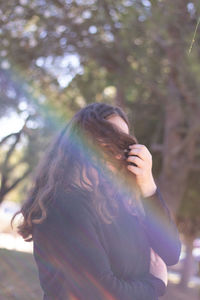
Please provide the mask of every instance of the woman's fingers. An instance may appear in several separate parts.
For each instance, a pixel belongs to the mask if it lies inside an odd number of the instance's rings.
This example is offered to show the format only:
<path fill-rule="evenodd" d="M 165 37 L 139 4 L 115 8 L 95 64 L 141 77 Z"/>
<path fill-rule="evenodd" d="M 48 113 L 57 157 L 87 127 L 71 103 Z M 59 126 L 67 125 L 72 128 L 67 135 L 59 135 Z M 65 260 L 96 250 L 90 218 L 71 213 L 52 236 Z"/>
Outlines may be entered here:
<path fill-rule="evenodd" d="M 129 146 L 130 152 L 129 150 L 129 155 L 137 155 L 140 159 L 145 160 L 152 160 L 152 156 L 150 152 L 146 146 L 144 145 L 138 144 L 134 144 L 136 145 L 131 145 Z"/>
<path fill-rule="evenodd" d="M 153 177 L 152 170 L 152 156 L 151 154 L 145 145 L 137 144 L 129 146 L 130 150 L 128 153 L 127 162 L 133 163 L 127 165 L 127 169 L 135 175 L 135 178 L 138 185 L 140 189 L 142 196 L 147 197 L 150 195 L 152 195 L 155 191 L 157 187 Z"/>
<path fill-rule="evenodd" d="M 129 162 L 135 163 L 138 167 L 144 167 L 145 163 L 144 160 L 143 160 L 140 158 L 136 156 L 129 155 L 127 159 L 128 163 Z"/>
<path fill-rule="evenodd" d="M 159 278 L 164 282 L 167 287 L 168 280 L 167 267 L 165 263 L 161 257 L 151 248 L 150 257 L 150 273 Z"/>

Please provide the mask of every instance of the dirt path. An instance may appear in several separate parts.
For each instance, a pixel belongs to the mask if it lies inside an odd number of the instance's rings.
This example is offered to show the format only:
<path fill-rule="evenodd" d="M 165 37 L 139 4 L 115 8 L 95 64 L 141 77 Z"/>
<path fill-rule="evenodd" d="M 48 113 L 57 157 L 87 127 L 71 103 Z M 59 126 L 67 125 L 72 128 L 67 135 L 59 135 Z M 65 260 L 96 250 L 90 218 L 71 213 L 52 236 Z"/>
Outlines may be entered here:
<path fill-rule="evenodd" d="M 198 290 L 196 289 L 187 289 L 187 291 L 181 291 L 177 286 L 170 283 L 168 286 L 167 292 L 165 296 L 161 297 L 160 300 L 200 300 L 200 293 L 198 297 Z"/>
<path fill-rule="evenodd" d="M 24 253 L 10 250 L 0 249 L 0 300 L 42 300 L 42 292 L 39 283 L 36 266 L 33 258 L 32 254 Z M 193 289 L 190 289 L 186 292 L 181 292 L 175 285 L 169 284 L 166 295 L 159 300 L 199 300 L 200 296 L 197 296 L 197 291 Z"/>
<path fill-rule="evenodd" d="M 0 249 L 0 300 L 42 300 L 42 294 L 37 276 L 37 272 L 36 268 L 32 254 L 2 249 Z"/>

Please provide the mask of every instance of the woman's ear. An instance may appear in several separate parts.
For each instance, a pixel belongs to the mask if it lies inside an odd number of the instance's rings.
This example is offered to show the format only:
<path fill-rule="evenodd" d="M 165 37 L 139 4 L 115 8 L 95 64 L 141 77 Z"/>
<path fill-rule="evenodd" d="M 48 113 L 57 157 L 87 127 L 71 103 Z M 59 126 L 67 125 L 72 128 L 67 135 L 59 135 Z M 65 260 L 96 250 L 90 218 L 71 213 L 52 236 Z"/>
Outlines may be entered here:
<path fill-rule="evenodd" d="M 121 156 L 123 155 L 119 154 L 114 157 L 117 159 L 121 159 L 123 157 Z"/>

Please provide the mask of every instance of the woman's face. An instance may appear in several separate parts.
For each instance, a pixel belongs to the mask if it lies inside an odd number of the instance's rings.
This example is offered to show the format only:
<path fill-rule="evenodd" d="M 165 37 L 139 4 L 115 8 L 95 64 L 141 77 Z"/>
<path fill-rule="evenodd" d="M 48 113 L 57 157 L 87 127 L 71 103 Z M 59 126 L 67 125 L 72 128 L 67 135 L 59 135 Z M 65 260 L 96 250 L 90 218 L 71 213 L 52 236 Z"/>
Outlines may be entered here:
<path fill-rule="evenodd" d="M 127 124 L 120 116 L 116 115 L 113 114 L 106 118 L 106 120 L 113 124 L 117 126 L 120 130 L 121 131 L 127 134 L 129 134 L 129 129 Z M 114 166 L 111 163 L 107 162 L 107 165 L 109 169 L 113 172 L 116 172 L 116 170 Z M 94 177 L 98 182 L 98 174 L 96 170 L 94 169 L 91 170 L 91 171 Z M 91 184 L 91 183 L 87 177 L 84 170 L 83 176 L 84 176 L 85 181 Z M 116 158 L 120 159 L 120 153 L 118 157 L 117 155 Z"/>
<path fill-rule="evenodd" d="M 117 126 L 121 131 L 127 134 L 129 134 L 129 129 L 127 123 L 118 115 L 110 115 L 110 116 L 106 118 L 106 120 Z"/>
<path fill-rule="evenodd" d="M 116 115 L 110 115 L 110 116 L 106 118 L 106 120 L 113 124 L 117 126 L 120 130 L 121 131 L 127 134 L 129 134 L 129 129 L 127 124 L 120 116 Z M 111 171 L 115 172 L 116 170 L 114 166 L 111 163 L 107 163 L 107 165 Z M 118 159 L 120 159 L 121 155 L 120 154 L 115 157 Z"/>

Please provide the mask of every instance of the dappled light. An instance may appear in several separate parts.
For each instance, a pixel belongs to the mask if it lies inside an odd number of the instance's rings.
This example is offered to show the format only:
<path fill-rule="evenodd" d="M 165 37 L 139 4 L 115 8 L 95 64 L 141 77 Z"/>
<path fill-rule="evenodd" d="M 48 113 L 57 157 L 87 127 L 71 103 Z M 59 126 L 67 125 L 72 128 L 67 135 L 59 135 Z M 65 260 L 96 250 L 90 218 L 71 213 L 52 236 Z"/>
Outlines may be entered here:
<path fill-rule="evenodd" d="M 12 228 L 10 224 L 12 217 L 21 208 L 34 185 L 38 164 L 51 148 L 51 141 L 61 134 L 54 151 L 49 153 L 49 160 L 43 168 L 43 178 L 36 183 L 41 193 L 37 198 L 39 205 L 32 204 L 28 230 L 34 224 L 43 228 L 42 221 L 49 220 L 48 205 L 53 205 L 55 199 L 70 187 L 69 182 L 74 183 L 74 194 L 81 181 L 93 201 L 95 208 L 111 233 L 113 216 L 124 207 L 130 215 L 121 219 L 121 229 L 125 228 L 125 222 L 137 220 L 151 246 L 160 253 L 167 266 L 168 284 L 163 300 L 198 300 L 200 296 L 200 128 L 200 67 L 200 2 L 188 0 L 159 1 L 149 0 L 60 0 L 52 1 L 24 0 L 0 2 L 0 11 L 0 158 L 0 300 L 40 300 L 43 296 L 37 265 L 34 259 L 34 242 L 25 242 L 17 232 L 17 227 L 23 220 L 22 214 L 16 216 Z M 69 300 L 100 300 L 96 299 L 79 299 L 80 290 L 88 286 L 88 293 L 101 293 L 102 299 L 117 300 L 112 294 L 120 287 L 137 277 L 129 277 L 116 271 L 119 262 L 127 257 L 133 236 L 128 237 L 129 230 L 124 231 L 130 245 L 123 244 L 120 239 L 110 251 L 108 244 L 117 236 L 116 227 L 107 242 L 97 226 L 100 244 L 86 231 L 84 221 L 74 236 L 72 247 L 75 258 L 68 256 L 62 247 L 69 231 L 56 231 L 56 225 L 60 222 L 73 229 L 73 218 L 67 223 L 67 211 L 73 208 L 74 203 L 62 205 L 61 215 L 43 238 L 42 234 L 37 255 L 45 267 L 47 255 L 43 255 L 43 250 L 50 249 L 58 243 L 57 252 L 62 254 L 60 259 L 67 275 L 71 272 L 68 282 L 74 290 L 69 292 Z M 98 117 L 96 111 L 88 112 L 80 118 L 81 130 L 75 130 L 56 152 L 62 137 L 68 138 L 67 125 L 76 113 L 92 103 L 106 104 L 120 108 L 125 112 L 129 121 L 129 134 L 125 135 L 110 128 Z M 89 263 L 93 255 L 87 254 L 87 250 L 105 251 L 112 266 L 114 280 L 122 280 L 115 285 L 106 271 L 105 278 L 113 283 L 113 291 L 106 288 L 84 264 L 85 282 L 79 277 L 72 261 L 82 257 Z M 138 175 L 127 169 L 128 145 L 144 145 L 152 156 L 152 176 L 149 184 L 142 185 Z M 127 265 L 127 269 L 137 265 L 141 258 L 145 261 L 146 253 L 144 249 L 136 262 L 133 258 Z M 46 275 L 50 279 L 55 265 L 51 263 Z M 144 158 L 131 154 L 139 163 L 144 166 Z M 84 134 L 85 127 L 94 132 L 92 136 Z M 77 173 L 82 165 L 87 166 L 83 173 Z M 122 254 L 116 259 L 111 259 L 118 251 Z M 123 294 L 120 300 L 129 300 L 128 296 Z M 58 205 L 51 211 L 55 217 Z M 142 194 L 153 195 L 146 199 Z M 62 154 L 62 161 L 55 160 Z M 55 254 L 52 259 L 57 267 Z M 141 244 L 136 237 L 135 245 Z M 149 299 L 153 297 L 149 288 Z M 95 186 L 98 177 L 100 184 Z M 91 164 L 95 169 L 89 171 Z M 71 171 L 77 166 L 76 173 Z M 104 195 L 110 195 L 110 201 Z M 152 260 L 150 256 L 149 271 Z M 178 239 L 179 233 L 181 248 Z"/>

